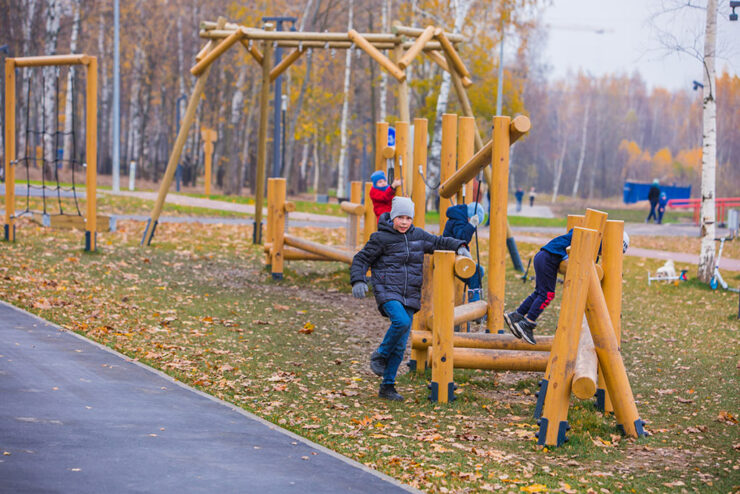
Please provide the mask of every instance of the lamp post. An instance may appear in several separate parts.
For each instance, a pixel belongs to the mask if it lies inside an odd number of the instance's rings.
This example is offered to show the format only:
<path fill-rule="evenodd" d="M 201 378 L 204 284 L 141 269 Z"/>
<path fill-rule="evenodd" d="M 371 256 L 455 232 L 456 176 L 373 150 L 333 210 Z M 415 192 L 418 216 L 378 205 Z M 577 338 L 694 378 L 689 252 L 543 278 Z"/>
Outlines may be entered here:
<path fill-rule="evenodd" d="M 3 144 L 2 149 L 2 156 L 4 157 L 6 147 L 5 138 L 5 97 L 4 98 L 5 90 L 5 79 L 4 62 L 0 66 L 0 70 L 2 70 L 2 77 L 0 77 L 0 123 L 1 121 L 0 130 Z M 7 57 L 9 54 L 9 48 L 8 44 L 0 45 L 0 53 Z M 0 177 L 4 182 L 4 166 L 0 165 Z"/>
<path fill-rule="evenodd" d="M 281 152 L 281 118 L 282 96 L 282 75 L 275 78 L 274 97 L 274 112 L 273 120 L 274 124 L 273 133 L 273 150 L 272 177 L 279 177 L 282 169 Z M 290 22 L 293 26 L 297 20 L 297 17 L 276 16 L 271 17 L 263 17 L 262 22 L 275 22 L 276 26 L 276 31 L 283 31 L 283 22 Z M 274 51 L 274 63 L 276 67 L 282 59 L 282 49 L 278 44 Z M 294 25 L 290 31 L 295 31 Z"/>
<path fill-rule="evenodd" d="M 281 118 L 282 126 L 281 159 L 281 163 L 280 176 L 283 175 L 285 163 L 284 162 L 285 155 L 286 133 L 285 131 L 286 125 L 285 119 L 286 121 L 287 104 L 288 96 L 284 94 L 281 97 Z"/>
<path fill-rule="evenodd" d="M 119 0 L 114 0 L 114 64 L 113 87 L 113 141 L 112 164 L 112 189 L 117 193 L 120 189 L 120 68 L 119 25 L 120 21 L 119 4 Z"/>

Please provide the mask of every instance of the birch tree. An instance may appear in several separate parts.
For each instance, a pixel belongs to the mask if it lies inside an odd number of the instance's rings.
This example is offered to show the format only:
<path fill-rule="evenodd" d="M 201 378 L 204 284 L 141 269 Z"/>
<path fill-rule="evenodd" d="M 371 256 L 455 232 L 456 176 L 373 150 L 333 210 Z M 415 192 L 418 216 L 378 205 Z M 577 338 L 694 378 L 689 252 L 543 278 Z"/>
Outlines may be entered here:
<path fill-rule="evenodd" d="M 31 30 L 35 15 L 36 8 L 38 4 L 38 0 L 24 0 L 22 10 L 24 13 L 22 25 L 22 48 L 21 52 L 24 57 L 30 56 L 31 36 Z M 26 127 L 27 123 L 25 117 L 18 120 L 18 148 L 20 152 L 25 153 L 26 141 Z M 27 68 L 22 71 L 22 90 L 24 92 L 30 82 L 32 68 Z M 19 98 L 19 115 L 26 115 L 26 106 L 31 103 L 24 98 Z"/>
<path fill-rule="evenodd" d="M 717 0 L 707 0 L 706 27 L 704 43 L 703 72 L 703 101 L 702 162 L 701 195 L 701 246 L 699 258 L 698 278 L 707 284 L 712 278 L 715 255 L 714 239 L 715 235 L 715 196 L 716 182 L 715 178 L 717 150 L 715 84 L 716 75 L 715 68 L 715 57 L 717 26 Z"/>
<path fill-rule="evenodd" d="M 44 120 L 43 125 L 44 129 L 43 138 L 45 153 L 44 157 L 45 161 L 44 173 L 51 177 L 54 171 L 54 161 L 56 153 L 56 145 L 55 140 L 57 127 L 56 82 L 58 67 L 44 67 L 43 72 L 43 116 Z M 44 46 L 44 54 L 49 55 L 56 55 L 62 5 L 60 0 L 47 0 L 45 15 L 45 24 L 46 30 Z"/>
<path fill-rule="evenodd" d="M 340 130 L 340 150 L 338 162 L 338 174 L 337 197 L 348 197 L 346 182 L 348 169 L 347 162 L 348 132 L 347 128 L 349 108 L 349 100 L 352 65 L 353 49 L 351 46 L 346 52 L 344 83 L 343 87 L 344 91 Z M 349 0 L 349 16 L 347 31 L 353 30 L 353 14 L 354 0 Z"/>
<path fill-rule="evenodd" d="M 235 90 L 232 97 L 231 112 L 229 120 L 229 125 L 225 139 L 228 144 L 224 147 L 228 160 L 226 167 L 226 181 L 224 187 L 224 194 L 228 195 L 241 193 L 242 184 L 239 179 L 241 164 L 236 148 L 233 144 L 236 136 L 239 123 L 244 112 L 244 93 L 243 89 L 246 85 L 247 73 L 246 67 L 238 67 L 239 73 Z"/>
<path fill-rule="evenodd" d="M 379 101 L 380 112 L 379 117 L 379 121 L 385 121 L 387 114 L 387 95 L 388 75 L 386 71 L 381 70 L 381 75 Z M 382 7 L 382 11 L 381 28 L 382 32 L 389 32 L 389 21 L 391 6 L 391 0 L 385 0 Z"/>
<path fill-rule="evenodd" d="M 434 131 L 429 154 L 428 175 L 432 183 L 438 181 L 440 174 L 442 120 L 442 116 L 446 111 L 449 98 L 451 83 L 451 78 L 448 72 L 444 70 L 435 111 Z M 450 3 L 453 8 L 454 16 L 454 22 L 453 33 L 457 33 L 461 32 L 463 24 L 470 8 L 474 0 L 451 0 Z"/>
<path fill-rule="evenodd" d="M 128 136 L 129 134 L 128 151 L 127 156 L 129 160 L 138 161 L 141 153 L 141 143 L 142 111 L 140 99 L 143 71 L 143 65 L 145 56 L 141 47 L 137 45 L 134 50 L 134 57 L 133 68 L 131 76 L 132 80 L 129 96 L 129 116 L 128 120 L 129 128 Z"/>
<path fill-rule="evenodd" d="M 572 198 L 575 198 L 578 192 L 581 174 L 585 158 L 585 153 L 587 141 L 587 134 L 591 100 L 591 96 L 589 95 L 586 101 L 583 120 L 581 142 L 581 146 L 578 164 L 574 183 L 572 193 Z"/>
<path fill-rule="evenodd" d="M 107 53 L 105 47 L 105 35 L 107 31 L 105 19 L 105 15 L 102 12 L 99 17 L 98 36 L 98 48 L 100 67 L 100 79 L 101 85 L 100 103 L 101 109 L 99 122 L 98 157 L 98 167 L 106 170 L 107 166 L 103 164 L 107 161 L 108 155 L 106 150 L 109 150 L 111 122 L 112 116 L 109 108 L 111 92 L 108 74 L 108 56 L 102 56 Z"/>
<path fill-rule="evenodd" d="M 73 123 L 73 111 L 76 111 L 73 107 L 73 96 L 75 89 L 75 77 L 76 69 L 75 65 L 70 65 L 67 74 L 67 78 L 65 102 L 64 131 L 63 158 L 67 160 L 74 160 L 76 156 L 72 156 L 72 132 L 74 132 Z M 73 12 L 73 22 L 70 40 L 70 53 L 77 53 L 77 44 L 80 27 L 80 4 L 79 0 L 72 0 Z"/>

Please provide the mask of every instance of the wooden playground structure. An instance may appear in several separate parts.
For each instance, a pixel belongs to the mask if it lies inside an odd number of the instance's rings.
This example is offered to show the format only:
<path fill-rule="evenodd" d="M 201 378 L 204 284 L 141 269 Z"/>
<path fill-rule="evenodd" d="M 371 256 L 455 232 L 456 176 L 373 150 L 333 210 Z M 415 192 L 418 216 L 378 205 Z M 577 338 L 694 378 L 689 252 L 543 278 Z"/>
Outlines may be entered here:
<path fill-rule="evenodd" d="M 66 228 L 76 228 L 85 231 L 85 251 L 96 251 L 97 230 L 110 218 L 97 215 L 96 189 L 97 175 L 97 57 L 81 54 L 71 54 L 33 57 L 9 58 L 5 60 L 5 193 L 5 209 L 3 239 L 14 243 L 16 234 L 16 167 L 18 163 L 16 145 L 16 68 L 43 67 L 69 65 L 80 65 L 84 67 L 87 81 L 86 88 L 85 154 L 86 162 L 85 203 L 85 215 L 55 214 L 51 215 L 32 212 L 35 217 L 46 226 Z"/>

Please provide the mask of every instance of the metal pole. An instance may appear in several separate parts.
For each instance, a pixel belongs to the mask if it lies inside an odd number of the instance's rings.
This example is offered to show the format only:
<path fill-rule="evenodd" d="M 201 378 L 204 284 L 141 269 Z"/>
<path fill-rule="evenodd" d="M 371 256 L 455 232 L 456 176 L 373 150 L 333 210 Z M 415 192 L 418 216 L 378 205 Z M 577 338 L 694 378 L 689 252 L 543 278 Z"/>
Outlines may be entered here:
<path fill-rule="evenodd" d="M 120 190 L 120 88 L 119 25 L 120 21 L 119 8 L 119 0 L 114 0 L 114 66 L 113 89 L 113 142 L 112 165 L 112 189 L 116 192 Z"/>
<path fill-rule="evenodd" d="M 5 139 L 5 89 L 4 91 L 5 83 L 4 69 L 2 71 L 2 75 L 0 78 L 0 120 L 0 131 L 3 138 L 2 140 L 3 144 L 1 151 L 4 160 L 6 146 Z M 9 55 L 9 47 L 7 44 L 0 46 L 0 53 L 4 54 L 3 62 L 0 67 L 4 67 L 4 58 Z M 4 182 L 4 168 L 3 166 L 0 175 Z"/>
<path fill-rule="evenodd" d="M 281 98 L 282 100 L 282 104 L 281 108 L 282 116 L 281 120 L 283 129 L 282 133 L 281 152 L 281 161 L 280 176 L 282 176 L 283 172 L 285 153 L 286 138 L 285 125 L 287 106 L 287 95 L 283 94 Z"/>

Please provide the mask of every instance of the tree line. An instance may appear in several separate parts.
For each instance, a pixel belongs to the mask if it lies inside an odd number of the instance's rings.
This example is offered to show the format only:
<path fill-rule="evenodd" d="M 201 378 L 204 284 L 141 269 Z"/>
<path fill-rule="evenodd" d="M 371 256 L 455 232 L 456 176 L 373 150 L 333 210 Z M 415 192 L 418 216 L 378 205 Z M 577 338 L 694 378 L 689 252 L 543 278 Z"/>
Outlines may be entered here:
<path fill-rule="evenodd" d="M 503 114 L 528 114 L 533 130 L 512 149 L 511 187 L 535 187 L 540 192 L 589 198 L 620 196 L 624 179 L 691 185 L 698 192 L 701 155 L 701 98 L 689 89 L 677 91 L 648 87 L 638 74 L 616 74 L 598 77 L 580 74 L 552 81 L 532 42 L 542 31 L 537 14 L 544 6 L 542 1 L 418 0 L 414 1 L 328 0 L 220 2 L 213 0 L 137 0 L 121 3 L 120 20 L 121 86 L 121 171 L 133 160 L 138 166 L 138 175 L 155 182 L 161 179 L 194 79 L 188 72 L 204 42 L 198 35 L 200 21 L 222 17 L 245 26 L 260 26 L 262 15 L 295 16 L 297 30 L 346 32 L 350 25 L 361 32 L 389 32 L 392 19 L 411 26 L 437 25 L 468 38 L 458 48 L 473 77 L 470 98 L 480 129 L 489 129 L 496 102 L 499 42 L 505 25 L 509 55 L 504 61 Z M 282 176 L 286 177 L 293 193 L 311 189 L 323 193 L 361 178 L 362 162 L 368 175 L 373 162 L 375 121 L 396 121 L 396 86 L 376 64 L 358 50 L 312 49 L 285 73 L 283 86 L 286 99 Z M 77 51 L 99 56 L 98 166 L 101 174 L 112 172 L 113 10 L 112 0 L 0 0 L 0 26 L 12 57 Z M 214 155 L 214 181 L 225 194 L 253 193 L 256 170 L 258 106 L 261 71 L 245 50 L 230 49 L 212 68 L 194 126 L 181 159 L 186 183 L 202 182 L 203 160 L 200 128 L 214 128 L 218 134 Z M 427 57 L 420 57 L 407 69 L 412 117 L 427 117 L 430 125 L 430 179 L 438 175 L 439 120 L 443 112 L 461 113 L 443 71 Z M 717 79 L 718 196 L 735 195 L 740 178 L 738 127 L 740 123 L 740 78 L 725 74 Z M 69 112 L 83 113 L 63 96 L 52 110 L 70 120 Z M 63 78 L 60 84 L 63 94 L 72 84 Z"/>

